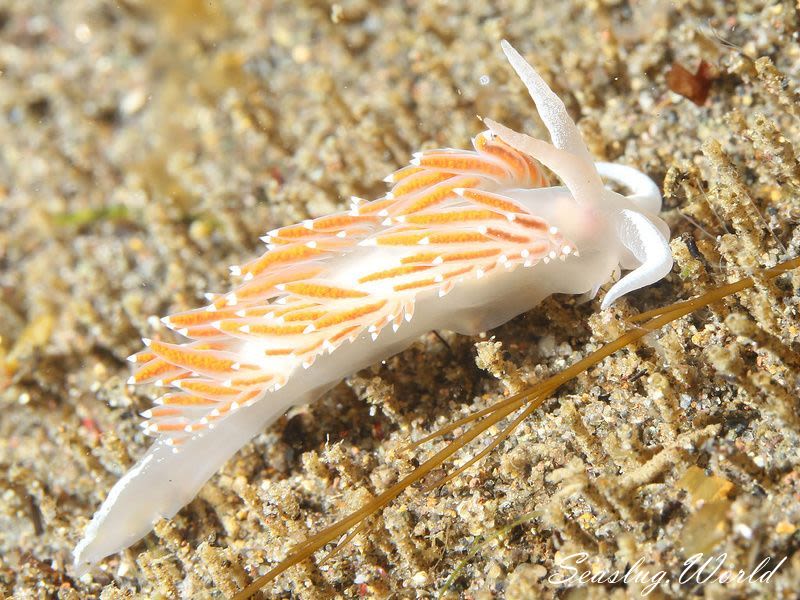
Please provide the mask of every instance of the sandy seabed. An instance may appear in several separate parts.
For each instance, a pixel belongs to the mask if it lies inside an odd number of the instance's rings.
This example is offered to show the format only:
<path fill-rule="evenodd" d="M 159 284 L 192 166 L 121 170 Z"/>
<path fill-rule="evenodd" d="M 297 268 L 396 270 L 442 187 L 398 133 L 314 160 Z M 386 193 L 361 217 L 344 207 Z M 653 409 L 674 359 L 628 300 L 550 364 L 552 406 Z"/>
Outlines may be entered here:
<path fill-rule="evenodd" d="M 754 273 L 800 251 L 800 136 L 798 6 L 791 1 L 393 2 L 199 2 L 11 0 L 0 6 L 0 589 L 14 598 L 209 598 L 230 596 L 306 537 L 355 509 L 421 462 L 432 447 L 399 453 L 400 446 L 569 365 L 628 328 L 625 318 Z M 287 416 L 242 449 L 175 518 L 79 580 L 72 573 L 70 551 L 110 486 L 150 442 L 137 425 L 157 390 L 127 387 L 127 356 L 140 348 L 140 337 L 169 336 L 156 317 L 203 304 L 203 292 L 226 290 L 228 268 L 260 252 L 259 236 L 272 228 L 343 208 L 351 195 L 376 198 L 385 189 L 381 180 L 421 148 L 467 147 L 481 114 L 543 138 L 545 133 L 530 100 L 498 49 L 506 37 L 540 70 L 576 118 L 596 159 L 635 165 L 663 185 L 676 267 L 665 281 L 628 297 L 608 312 L 560 295 L 481 338 L 427 335 L 402 354 L 350 378 L 317 402 Z M 476 468 L 430 494 L 407 492 L 371 522 L 370 529 L 323 567 L 309 561 L 285 573 L 266 592 L 273 597 L 516 598 L 627 598 L 645 594 L 647 582 L 558 587 L 550 581 L 568 556 L 585 552 L 593 572 L 621 570 L 643 558 L 640 571 L 669 574 L 648 597 L 795 598 L 800 580 L 800 419 L 798 415 L 799 278 L 796 273 L 683 319 L 608 359 L 561 390 Z M 726 568 L 750 570 L 766 557 L 787 559 L 767 582 L 678 582 L 684 561 L 695 552 L 727 557 Z M 669 90 L 666 76 L 676 62 L 693 73 L 702 59 L 714 67 L 709 96 L 701 106 Z"/>

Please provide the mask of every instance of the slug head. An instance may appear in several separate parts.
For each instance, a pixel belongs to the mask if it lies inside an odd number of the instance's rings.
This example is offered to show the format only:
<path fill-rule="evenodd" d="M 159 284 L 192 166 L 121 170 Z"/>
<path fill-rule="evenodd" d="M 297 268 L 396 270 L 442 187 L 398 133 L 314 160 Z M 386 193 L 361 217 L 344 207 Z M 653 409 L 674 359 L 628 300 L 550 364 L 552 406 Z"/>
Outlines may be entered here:
<path fill-rule="evenodd" d="M 634 269 L 614 285 L 605 296 L 601 307 L 605 309 L 621 296 L 660 280 L 670 271 L 673 263 L 669 246 L 669 228 L 657 215 L 661 205 L 661 197 L 657 186 L 645 175 L 631 168 L 607 163 L 594 163 L 576 125 L 567 112 L 563 103 L 538 74 L 507 41 L 503 40 L 501 44 L 506 57 L 527 88 L 551 137 L 552 144 L 512 130 L 488 118 L 484 121 L 490 130 L 514 148 L 535 158 L 559 176 L 579 207 L 585 209 L 592 219 L 608 228 L 616 239 L 615 249 L 619 257 L 618 263 L 623 269 Z M 604 187 L 601 177 L 601 173 L 629 188 L 632 193 L 628 196 L 623 196 Z"/>

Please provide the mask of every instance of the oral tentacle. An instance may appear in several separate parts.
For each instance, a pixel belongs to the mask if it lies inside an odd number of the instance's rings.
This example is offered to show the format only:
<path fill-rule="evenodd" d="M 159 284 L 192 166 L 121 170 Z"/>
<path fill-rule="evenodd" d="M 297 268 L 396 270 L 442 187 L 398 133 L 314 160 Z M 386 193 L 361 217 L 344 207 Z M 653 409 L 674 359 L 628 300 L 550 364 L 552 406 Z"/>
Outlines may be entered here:
<path fill-rule="evenodd" d="M 660 280 L 669 273 L 673 265 L 673 261 L 668 242 L 662 235 L 658 228 L 645 216 L 635 211 L 627 210 L 622 210 L 618 231 L 620 241 L 636 258 L 641 263 L 639 267 L 630 272 L 610 288 L 601 305 L 602 310 L 609 307 L 612 303 L 622 296 Z"/>
<path fill-rule="evenodd" d="M 660 212 L 662 204 L 662 197 L 659 188 L 651 178 L 640 171 L 629 166 L 605 162 L 598 162 L 594 164 L 600 175 L 626 187 L 630 192 L 625 196 L 638 207 L 645 211 L 656 215 Z"/>

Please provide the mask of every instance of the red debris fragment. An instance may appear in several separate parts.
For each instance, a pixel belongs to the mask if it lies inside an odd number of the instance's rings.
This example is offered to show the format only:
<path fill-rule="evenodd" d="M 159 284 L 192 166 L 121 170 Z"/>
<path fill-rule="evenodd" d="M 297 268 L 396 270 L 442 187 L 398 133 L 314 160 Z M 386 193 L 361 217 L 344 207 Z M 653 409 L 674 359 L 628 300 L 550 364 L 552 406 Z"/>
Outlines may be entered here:
<path fill-rule="evenodd" d="M 677 62 L 673 63 L 672 67 L 666 75 L 666 81 L 670 90 L 690 100 L 698 105 L 703 105 L 707 100 L 712 82 L 717 77 L 717 73 L 713 66 L 704 60 L 701 60 L 699 65 L 695 74 L 693 74 Z"/>
<path fill-rule="evenodd" d="M 89 431 L 94 437 L 98 437 L 102 433 L 97 423 L 93 418 L 87 417 L 82 417 L 81 420 L 81 425 Z"/>

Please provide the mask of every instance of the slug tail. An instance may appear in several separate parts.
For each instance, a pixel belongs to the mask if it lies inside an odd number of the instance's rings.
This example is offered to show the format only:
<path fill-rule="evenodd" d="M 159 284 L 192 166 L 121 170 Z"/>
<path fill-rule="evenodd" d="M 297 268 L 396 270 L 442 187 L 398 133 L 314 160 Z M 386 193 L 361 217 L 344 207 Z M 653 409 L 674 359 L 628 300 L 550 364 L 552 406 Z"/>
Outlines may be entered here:
<path fill-rule="evenodd" d="M 248 440 L 275 420 L 297 400 L 297 396 L 286 388 L 271 394 L 268 402 L 258 402 L 228 416 L 212 428 L 206 428 L 200 434 L 183 436 L 177 444 L 171 437 L 161 436 L 138 462 L 115 484 L 87 527 L 82 538 L 73 551 L 75 572 L 80 576 L 103 558 L 129 546 L 145 536 L 159 519 L 173 517 L 182 507 L 193 499 L 206 481 Z"/>

